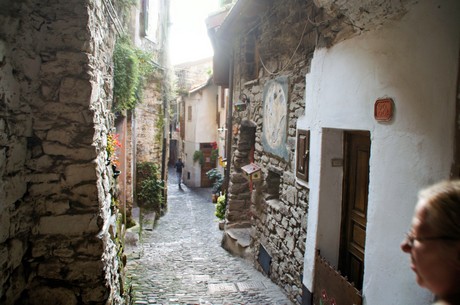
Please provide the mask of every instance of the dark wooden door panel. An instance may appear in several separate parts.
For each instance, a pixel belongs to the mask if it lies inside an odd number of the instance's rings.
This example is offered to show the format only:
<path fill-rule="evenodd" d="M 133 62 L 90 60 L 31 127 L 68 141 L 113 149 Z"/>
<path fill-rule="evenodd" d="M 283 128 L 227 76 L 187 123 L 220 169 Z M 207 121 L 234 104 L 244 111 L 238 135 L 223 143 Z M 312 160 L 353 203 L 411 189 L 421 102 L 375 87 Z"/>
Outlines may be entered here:
<path fill-rule="evenodd" d="M 345 171 L 344 176 L 344 190 L 342 208 L 343 213 L 342 218 L 342 228 L 340 249 L 339 264 L 340 269 L 358 289 L 362 289 L 362 284 L 364 268 L 364 260 L 367 218 L 368 188 L 369 176 L 370 140 L 368 132 L 345 132 L 344 167 Z"/>

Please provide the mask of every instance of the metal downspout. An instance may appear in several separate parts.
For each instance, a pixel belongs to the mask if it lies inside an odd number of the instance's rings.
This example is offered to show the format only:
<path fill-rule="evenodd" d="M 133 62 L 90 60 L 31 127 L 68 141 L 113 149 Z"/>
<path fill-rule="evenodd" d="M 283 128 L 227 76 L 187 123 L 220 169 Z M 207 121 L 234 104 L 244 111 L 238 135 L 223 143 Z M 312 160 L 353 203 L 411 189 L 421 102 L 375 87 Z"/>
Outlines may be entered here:
<path fill-rule="evenodd" d="M 234 65 L 233 67 L 234 57 L 232 50 L 229 61 L 230 68 L 229 66 L 229 101 L 227 111 L 227 124 L 226 153 L 226 157 L 227 161 L 225 175 L 226 188 L 225 190 L 226 196 L 225 195 L 226 204 L 228 201 L 228 192 L 230 180 L 230 173 L 232 154 L 232 138 L 233 130 L 232 126 L 233 122 L 232 112 L 233 104 L 233 73 Z"/>

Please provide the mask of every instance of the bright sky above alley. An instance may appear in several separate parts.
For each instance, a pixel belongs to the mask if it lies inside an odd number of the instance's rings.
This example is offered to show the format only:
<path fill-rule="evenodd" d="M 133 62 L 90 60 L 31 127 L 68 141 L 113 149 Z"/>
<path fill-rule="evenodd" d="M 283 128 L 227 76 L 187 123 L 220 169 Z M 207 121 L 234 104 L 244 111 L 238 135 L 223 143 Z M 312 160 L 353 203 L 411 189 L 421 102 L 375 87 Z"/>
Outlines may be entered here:
<path fill-rule="evenodd" d="M 170 36 L 170 54 L 172 64 L 176 64 L 191 61 L 213 56 L 213 52 L 212 47 L 206 32 L 205 19 L 213 11 L 217 10 L 218 4 L 218 0 L 171 0 L 171 23 L 172 21 Z"/>

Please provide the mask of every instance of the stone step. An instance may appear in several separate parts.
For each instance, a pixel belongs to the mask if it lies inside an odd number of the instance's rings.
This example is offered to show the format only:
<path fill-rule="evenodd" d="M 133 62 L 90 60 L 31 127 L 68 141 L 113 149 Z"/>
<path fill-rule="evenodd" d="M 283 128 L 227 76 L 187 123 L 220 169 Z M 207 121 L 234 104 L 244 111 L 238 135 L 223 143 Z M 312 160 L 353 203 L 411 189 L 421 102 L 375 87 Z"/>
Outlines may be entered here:
<path fill-rule="evenodd" d="M 250 244 L 251 239 L 250 234 L 250 228 L 233 228 L 228 230 L 225 232 L 241 246 L 245 248 L 249 246 Z"/>
<path fill-rule="evenodd" d="M 250 233 L 251 229 L 249 226 L 245 228 L 230 228 L 225 230 L 222 241 L 222 247 L 231 253 L 235 255 L 239 256 L 243 258 L 249 258 L 251 253 L 250 242 L 251 244 L 251 237 Z"/>

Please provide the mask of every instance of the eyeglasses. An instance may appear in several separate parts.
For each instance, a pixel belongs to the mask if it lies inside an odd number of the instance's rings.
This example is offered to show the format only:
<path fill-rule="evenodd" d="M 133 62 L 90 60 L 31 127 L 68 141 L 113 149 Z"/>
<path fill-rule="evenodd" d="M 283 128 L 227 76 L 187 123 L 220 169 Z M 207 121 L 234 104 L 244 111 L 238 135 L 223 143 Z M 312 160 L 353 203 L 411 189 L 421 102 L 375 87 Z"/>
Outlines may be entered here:
<path fill-rule="evenodd" d="M 412 232 L 407 232 L 406 234 L 406 238 L 407 244 L 411 249 L 414 245 L 414 241 L 423 242 L 423 241 L 440 240 L 458 240 L 458 238 L 450 236 L 444 236 L 424 237 L 415 237 Z"/>

